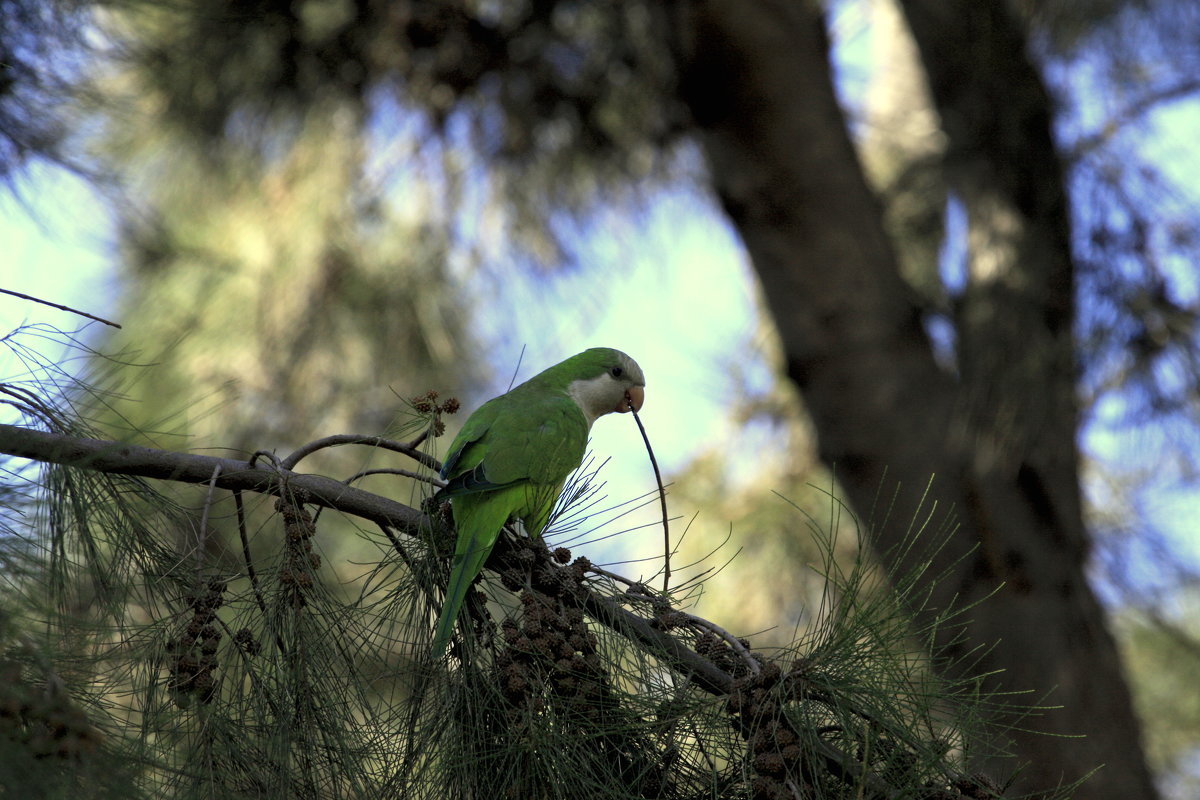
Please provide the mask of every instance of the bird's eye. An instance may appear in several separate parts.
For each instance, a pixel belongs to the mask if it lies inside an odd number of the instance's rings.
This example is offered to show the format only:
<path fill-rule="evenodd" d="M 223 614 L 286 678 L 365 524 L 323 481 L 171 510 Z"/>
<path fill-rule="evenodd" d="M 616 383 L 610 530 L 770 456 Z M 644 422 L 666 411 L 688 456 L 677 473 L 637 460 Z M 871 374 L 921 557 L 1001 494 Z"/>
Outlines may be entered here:
<path fill-rule="evenodd" d="M 615 366 L 610 369 L 610 374 L 615 378 L 620 378 L 623 373 L 623 368 L 619 366 Z"/>

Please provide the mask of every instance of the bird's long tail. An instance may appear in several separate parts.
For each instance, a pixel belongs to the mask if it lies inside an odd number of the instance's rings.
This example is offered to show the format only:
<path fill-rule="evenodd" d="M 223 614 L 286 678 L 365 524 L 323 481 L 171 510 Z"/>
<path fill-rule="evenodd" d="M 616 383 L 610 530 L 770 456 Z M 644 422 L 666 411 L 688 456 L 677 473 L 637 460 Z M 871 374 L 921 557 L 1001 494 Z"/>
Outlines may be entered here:
<path fill-rule="evenodd" d="M 458 534 L 455 554 L 444 603 L 435 630 L 431 651 L 435 660 L 443 655 L 452 635 L 455 623 L 470 587 L 497 541 L 501 529 L 508 517 L 511 501 L 502 493 L 493 492 L 483 496 L 468 496 L 454 499 L 452 507 Z"/>
<path fill-rule="evenodd" d="M 454 625 L 471 585 L 479 572 L 490 548 L 468 552 L 462 556 L 455 556 L 444 604 L 440 613 L 435 631 L 431 649 L 433 657 L 437 659 L 443 655 L 452 635 Z"/>

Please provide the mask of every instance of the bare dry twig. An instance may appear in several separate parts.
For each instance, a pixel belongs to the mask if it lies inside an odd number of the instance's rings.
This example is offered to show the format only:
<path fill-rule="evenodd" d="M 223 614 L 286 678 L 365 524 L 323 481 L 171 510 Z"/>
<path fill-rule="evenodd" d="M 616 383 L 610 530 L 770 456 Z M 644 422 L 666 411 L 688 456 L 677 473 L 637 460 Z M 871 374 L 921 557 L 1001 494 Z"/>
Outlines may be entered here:
<path fill-rule="evenodd" d="M 378 436 L 357 434 L 343 434 L 326 437 L 311 442 L 296 450 L 281 461 L 281 466 L 285 469 L 291 470 L 304 458 L 319 450 L 331 447 L 353 444 L 366 445 L 400 453 L 413 459 L 423 466 L 438 471 L 441 465 L 436 459 L 419 449 L 419 444 L 426 438 L 427 433 L 421 435 L 411 442 L 399 442 Z"/>
<path fill-rule="evenodd" d="M 647 433 L 635 408 L 630 402 L 630 409 L 644 441 L 658 485 L 662 516 L 664 535 L 664 560 L 663 589 L 664 593 L 669 593 L 671 572 L 670 563 L 670 557 L 671 549 L 669 531 L 669 518 L 665 495 L 665 490 L 657 461 L 649 441 Z"/>
<path fill-rule="evenodd" d="M 11 290 L 0 288 L 0 293 L 5 294 L 65 311 L 105 324 L 118 329 L 123 327 L 119 324 L 95 315 L 67 306 L 44 300 L 36 297 Z"/>

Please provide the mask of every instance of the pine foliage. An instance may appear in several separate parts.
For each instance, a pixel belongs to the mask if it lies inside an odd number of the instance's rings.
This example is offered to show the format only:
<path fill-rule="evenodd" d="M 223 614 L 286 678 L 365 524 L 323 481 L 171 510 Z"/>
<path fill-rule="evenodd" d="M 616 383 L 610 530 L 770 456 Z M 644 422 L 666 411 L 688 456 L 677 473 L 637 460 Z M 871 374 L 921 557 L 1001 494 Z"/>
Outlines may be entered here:
<path fill-rule="evenodd" d="M 6 466 L 3 549 L 5 593 L 0 610 L 0 777 L 10 792 L 37 785 L 42 796 L 202 797 L 773 798 L 967 798 L 1003 796 L 995 780 L 960 773 L 966 741 L 980 741 L 978 709 L 1003 699 L 977 697 L 973 679 L 948 685 L 920 654 L 933 631 L 912 631 L 906 609 L 920 605 L 914 576 L 890 584 L 865 560 L 841 569 L 833 557 L 836 534 L 796 512 L 796 534 L 812 535 L 824 550 L 822 605 L 790 646 L 767 652 L 688 611 L 703 582 L 677 584 L 668 595 L 529 538 L 506 534 L 489 559 L 480 589 L 466 604 L 449 658 L 432 661 L 428 647 L 454 540 L 444 508 L 411 509 L 381 497 L 365 512 L 336 494 L 291 468 L 316 445 L 285 459 L 257 453 L 243 467 L 276 476 L 256 493 L 220 488 L 237 477 L 215 469 L 200 507 L 182 506 L 171 479 L 150 479 L 149 450 L 96 440 L 80 411 L 104 397 L 78 384 L 59 394 L 46 384 L 54 368 L 42 362 L 42 384 L 3 384 L 5 403 L 21 413 L 21 425 L 0 427 L 0 451 L 36 461 L 10 460 Z M 433 442 L 454 402 L 429 394 L 412 402 L 407 443 L 372 444 L 409 454 L 427 476 L 434 462 L 416 448 Z M 337 581 L 325 557 L 324 529 L 360 536 L 378 555 L 349 580 Z M 207 534 L 222 515 L 239 530 L 240 549 Z M 595 501 L 587 473 L 566 496 L 577 505 Z M 971 609 L 944 609 L 936 625 L 956 626 Z M 570 502 L 558 512 L 564 526 L 587 524 Z M 916 531 L 911 547 L 928 547 L 940 534 Z M 162 453 L 180 466 L 202 456 Z M 203 483 L 178 465 L 169 475 Z"/>

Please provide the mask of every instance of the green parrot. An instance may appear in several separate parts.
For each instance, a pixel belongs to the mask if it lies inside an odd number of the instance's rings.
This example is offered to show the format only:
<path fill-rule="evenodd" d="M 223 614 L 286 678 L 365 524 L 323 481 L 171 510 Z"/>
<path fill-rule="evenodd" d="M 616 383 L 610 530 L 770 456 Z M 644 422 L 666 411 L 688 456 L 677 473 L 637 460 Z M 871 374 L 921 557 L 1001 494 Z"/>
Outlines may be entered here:
<path fill-rule="evenodd" d="M 625 353 L 609 348 L 592 348 L 549 368 L 475 410 L 451 444 L 440 474 L 448 483 L 435 496 L 450 501 L 457 534 L 456 548 L 445 600 L 434 635 L 431 654 L 438 659 L 444 653 L 467 592 L 497 540 L 503 526 L 511 518 L 521 519 L 529 536 L 540 536 L 568 475 L 582 464 L 591 424 L 605 413 L 639 411 L 644 399 L 645 376 L 636 362 Z"/>

